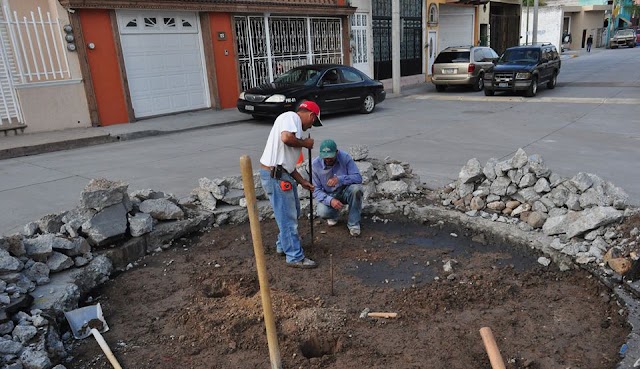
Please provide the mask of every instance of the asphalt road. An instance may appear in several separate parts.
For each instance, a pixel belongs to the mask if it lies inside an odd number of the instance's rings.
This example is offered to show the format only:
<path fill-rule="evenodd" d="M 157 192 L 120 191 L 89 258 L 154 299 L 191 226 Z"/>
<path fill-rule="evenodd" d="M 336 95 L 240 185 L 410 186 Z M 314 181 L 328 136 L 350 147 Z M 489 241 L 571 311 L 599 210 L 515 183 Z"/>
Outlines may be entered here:
<path fill-rule="evenodd" d="M 476 157 L 483 163 L 491 157 L 507 158 L 520 147 L 530 154 L 541 154 L 550 168 L 561 175 L 569 177 L 581 171 L 595 173 L 623 188 L 630 194 L 634 204 L 640 204 L 640 80 L 640 48 L 603 51 L 563 60 L 557 89 L 540 88 L 536 98 L 498 95 L 493 97 L 463 89 L 450 89 L 443 93 L 436 93 L 432 85 L 426 85 L 414 94 L 384 101 L 372 115 L 349 114 L 324 117 L 325 127 L 312 129 L 312 135 L 318 144 L 323 139 L 333 137 L 341 148 L 354 144 L 369 145 L 371 156 L 382 158 L 389 156 L 409 163 L 430 187 L 442 186 L 456 178 L 461 167 L 471 158 Z M 131 190 L 149 188 L 185 195 L 198 185 L 198 179 L 205 176 L 212 178 L 240 174 L 239 157 L 245 153 L 252 157 L 255 169 L 270 128 L 267 122 L 249 122 L 182 133 L 0 161 L 0 234 L 17 232 L 23 225 L 48 213 L 72 208 L 77 205 L 80 192 L 91 178 L 101 177 L 129 182 Z"/>

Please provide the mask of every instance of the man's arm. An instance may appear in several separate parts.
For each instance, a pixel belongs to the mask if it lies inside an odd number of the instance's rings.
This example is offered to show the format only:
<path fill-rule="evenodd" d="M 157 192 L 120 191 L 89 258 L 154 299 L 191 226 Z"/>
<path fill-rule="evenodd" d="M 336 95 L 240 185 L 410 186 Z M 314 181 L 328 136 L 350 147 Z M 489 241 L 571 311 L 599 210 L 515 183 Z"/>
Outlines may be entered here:
<path fill-rule="evenodd" d="M 339 184 L 341 185 L 362 184 L 362 177 L 354 161 L 351 156 L 345 153 L 344 156 L 346 160 L 346 166 L 347 174 L 338 176 Z"/>
<path fill-rule="evenodd" d="M 313 148 L 314 144 L 314 139 L 310 138 L 298 139 L 293 132 L 285 131 L 281 132 L 281 141 L 291 147 L 296 147 Z"/>
<path fill-rule="evenodd" d="M 305 179 L 294 169 L 290 174 L 296 181 L 306 189 L 311 190 L 309 191 L 314 191 L 314 187 L 313 184 Z"/>
<path fill-rule="evenodd" d="M 314 187 L 313 195 L 316 200 L 328 206 L 331 206 L 332 197 L 327 194 L 323 189 L 322 183 L 318 173 L 321 171 L 313 165 L 313 177 L 312 179 Z"/>

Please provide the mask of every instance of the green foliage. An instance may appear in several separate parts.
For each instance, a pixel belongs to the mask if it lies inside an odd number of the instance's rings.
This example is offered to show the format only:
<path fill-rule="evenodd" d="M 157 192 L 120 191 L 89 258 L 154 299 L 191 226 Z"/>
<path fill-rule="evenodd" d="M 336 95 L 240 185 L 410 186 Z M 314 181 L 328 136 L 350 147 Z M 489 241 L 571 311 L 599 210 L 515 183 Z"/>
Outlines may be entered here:
<path fill-rule="evenodd" d="M 534 0 L 523 0 L 522 5 L 524 7 L 528 6 L 533 7 L 534 5 Z M 538 3 L 539 6 L 545 6 L 547 5 L 545 0 L 539 0 Z"/>

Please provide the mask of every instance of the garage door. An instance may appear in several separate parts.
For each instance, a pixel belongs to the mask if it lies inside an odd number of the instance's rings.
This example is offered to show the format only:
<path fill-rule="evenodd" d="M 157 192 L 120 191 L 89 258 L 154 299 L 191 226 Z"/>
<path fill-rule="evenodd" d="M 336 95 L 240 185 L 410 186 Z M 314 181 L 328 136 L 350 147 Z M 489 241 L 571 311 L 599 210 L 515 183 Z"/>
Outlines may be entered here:
<path fill-rule="evenodd" d="M 126 73 L 135 117 L 145 117 L 210 107 L 207 83 L 205 78 L 201 37 L 198 19 L 196 13 L 133 11 L 122 11 L 117 13 Z"/>
<path fill-rule="evenodd" d="M 474 7 L 465 7 L 446 5 L 440 5 L 438 53 L 449 46 L 463 46 L 474 45 Z"/>

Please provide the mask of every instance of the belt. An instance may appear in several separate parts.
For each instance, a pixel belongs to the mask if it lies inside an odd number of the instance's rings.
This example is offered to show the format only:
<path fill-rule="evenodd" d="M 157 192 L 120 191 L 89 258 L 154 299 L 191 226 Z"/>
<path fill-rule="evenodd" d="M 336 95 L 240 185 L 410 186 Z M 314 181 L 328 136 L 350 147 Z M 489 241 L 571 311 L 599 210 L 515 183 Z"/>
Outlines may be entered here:
<path fill-rule="evenodd" d="M 264 169 L 270 171 L 274 168 L 269 166 L 263 165 L 261 162 L 260 164 L 262 169 Z"/>

